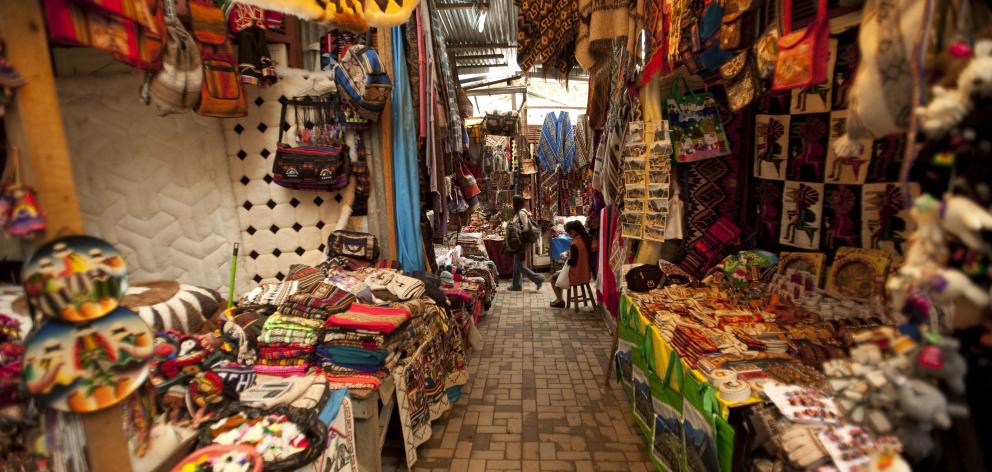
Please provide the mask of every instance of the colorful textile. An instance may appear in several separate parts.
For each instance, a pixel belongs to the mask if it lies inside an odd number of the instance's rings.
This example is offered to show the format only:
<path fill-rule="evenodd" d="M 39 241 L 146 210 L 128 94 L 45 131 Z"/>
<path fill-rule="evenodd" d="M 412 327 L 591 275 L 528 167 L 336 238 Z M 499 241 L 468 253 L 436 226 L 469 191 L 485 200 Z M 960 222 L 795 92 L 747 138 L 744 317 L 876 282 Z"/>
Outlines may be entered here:
<path fill-rule="evenodd" d="M 573 53 L 576 39 L 576 28 L 579 22 L 578 2 L 555 2 L 551 0 L 514 0 L 517 10 L 517 62 L 521 70 L 526 71 L 541 63 L 546 71 L 566 75 L 577 63 Z"/>
<path fill-rule="evenodd" d="M 365 305 L 356 303 L 351 306 L 347 311 L 333 315 L 327 319 L 325 326 L 329 327 L 348 328 L 383 333 L 391 333 L 412 317 L 410 312 L 402 308 L 390 308 Z"/>
<path fill-rule="evenodd" d="M 305 347 L 274 347 L 268 345 L 261 349 L 259 355 L 262 359 L 271 360 L 286 359 L 301 358 L 305 358 L 314 352 L 314 347 L 306 344 Z"/>
<path fill-rule="evenodd" d="M 262 330 L 274 329 L 273 328 L 305 329 L 309 328 L 311 330 L 322 328 L 323 323 L 319 321 L 300 317 L 286 315 L 276 312 L 267 319 Z"/>
<path fill-rule="evenodd" d="M 326 345 L 317 346 L 316 353 L 322 358 L 328 359 L 335 363 L 346 366 L 357 365 L 366 367 L 371 366 L 377 368 L 383 366 L 389 353 L 385 351 L 370 350 L 346 346 Z"/>
<path fill-rule="evenodd" d="M 312 330 L 277 328 L 266 329 L 259 338 L 259 343 L 295 343 L 308 344 L 312 345 L 316 343 L 317 339 L 317 332 Z"/>
<path fill-rule="evenodd" d="M 853 30 L 830 37 L 831 49 L 827 83 L 783 92 L 766 92 L 756 102 L 753 175 L 760 180 L 751 191 L 754 202 L 749 207 L 756 215 L 756 245 L 771 250 L 787 247 L 832 253 L 843 247 L 860 247 L 883 250 L 892 255 L 900 255 L 912 225 L 905 219 L 903 187 L 898 181 L 905 147 L 904 136 L 891 136 L 876 140 L 862 139 L 856 142 L 861 151 L 858 155 L 841 156 L 834 152 L 834 144 L 846 139 L 851 107 L 848 95 L 859 64 L 858 32 Z M 914 195 L 919 187 L 910 185 L 909 191 Z"/>
<path fill-rule="evenodd" d="M 394 84 L 392 91 L 392 118 L 394 181 L 395 195 L 404 197 L 396 199 L 396 234 L 398 258 L 403 267 L 411 271 L 424 270 L 423 242 L 419 224 L 420 208 L 416 137 L 417 133 L 413 114 L 411 93 L 407 71 L 403 41 L 392 41 L 393 50 Z M 393 28 L 393 37 L 402 38 L 402 32 L 398 26 Z"/>
<path fill-rule="evenodd" d="M 74 2 L 66 0 L 44 0 L 43 3 L 48 34 L 51 42 L 62 45 L 91 47 L 112 53 L 115 58 L 132 66 L 146 70 L 154 70 L 161 67 L 162 33 L 165 27 L 162 14 L 152 15 L 146 2 L 135 0 L 105 3 L 97 2 L 87 5 L 83 2 Z"/>
<path fill-rule="evenodd" d="M 568 112 L 560 111 L 556 117 L 554 111 L 546 115 L 541 131 L 541 137 L 538 145 L 537 152 L 540 164 L 545 170 L 554 171 L 559 165 L 567 172 L 571 171 L 576 151 L 576 139 Z"/>
<path fill-rule="evenodd" d="M 295 264 L 290 266 L 290 270 L 284 280 L 287 281 L 298 281 L 300 290 L 307 291 L 311 290 L 325 278 L 327 274 L 323 271 L 317 268 L 301 264 Z"/>

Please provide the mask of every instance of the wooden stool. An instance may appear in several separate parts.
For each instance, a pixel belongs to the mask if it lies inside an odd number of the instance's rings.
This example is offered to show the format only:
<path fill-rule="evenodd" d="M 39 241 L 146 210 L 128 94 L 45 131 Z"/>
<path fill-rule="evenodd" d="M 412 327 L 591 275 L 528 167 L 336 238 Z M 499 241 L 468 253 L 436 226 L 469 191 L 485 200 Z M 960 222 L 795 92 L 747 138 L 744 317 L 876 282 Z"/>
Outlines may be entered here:
<path fill-rule="evenodd" d="M 593 291 L 588 283 L 585 284 L 569 286 L 566 301 L 566 309 L 573 308 L 578 311 L 580 303 L 588 306 L 597 307 L 598 305 Z"/>

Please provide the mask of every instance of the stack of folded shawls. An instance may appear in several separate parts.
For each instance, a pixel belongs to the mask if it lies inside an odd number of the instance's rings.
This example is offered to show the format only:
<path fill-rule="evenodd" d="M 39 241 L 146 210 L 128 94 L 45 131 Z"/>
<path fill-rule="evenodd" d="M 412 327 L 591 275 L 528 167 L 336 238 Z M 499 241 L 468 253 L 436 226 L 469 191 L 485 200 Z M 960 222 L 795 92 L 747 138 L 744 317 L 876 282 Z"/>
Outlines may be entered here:
<path fill-rule="evenodd" d="M 410 310 L 401 306 L 392 307 L 372 306 L 355 303 L 346 311 L 332 315 L 326 320 L 323 341 L 316 349 L 316 355 L 320 364 L 331 383 L 353 384 L 357 379 L 376 385 L 389 375 L 390 370 L 399 360 L 408 341 L 414 333 L 409 330 L 411 315 Z"/>
<path fill-rule="evenodd" d="M 287 315 L 276 312 L 267 319 L 258 340 L 258 356 L 255 367 L 256 371 L 263 374 L 276 375 L 296 375 L 305 372 L 308 368 L 323 325 L 322 321 L 297 316 Z"/>

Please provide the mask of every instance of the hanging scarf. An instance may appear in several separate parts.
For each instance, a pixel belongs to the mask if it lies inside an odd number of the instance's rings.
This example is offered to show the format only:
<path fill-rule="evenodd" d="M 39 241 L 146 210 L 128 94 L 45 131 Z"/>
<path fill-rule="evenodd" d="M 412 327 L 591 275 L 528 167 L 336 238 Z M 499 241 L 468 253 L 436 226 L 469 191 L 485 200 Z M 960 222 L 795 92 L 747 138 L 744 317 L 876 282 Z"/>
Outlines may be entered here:
<path fill-rule="evenodd" d="M 416 127 L 414 121 L 411 96 L 401 29 L 393 26 L 393 58 L 395 78 L 392 93 L 392 118 L 394 177 L 395 212 L 398 258 L 403 267 L 411 271 L 424 270 L 423 242 L 419 227 L 420 206 L 416 140 Z"/>

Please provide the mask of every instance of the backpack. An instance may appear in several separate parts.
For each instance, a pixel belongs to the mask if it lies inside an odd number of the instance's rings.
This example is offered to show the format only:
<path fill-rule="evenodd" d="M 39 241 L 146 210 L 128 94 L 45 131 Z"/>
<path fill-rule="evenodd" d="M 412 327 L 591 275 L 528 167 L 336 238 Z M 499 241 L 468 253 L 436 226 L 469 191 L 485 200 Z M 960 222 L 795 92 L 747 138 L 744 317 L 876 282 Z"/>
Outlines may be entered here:
<path fill-rule="evenodd" d="M 504 241 L 504 250 L 509 254 L 514 254 L 520 250 L 524 244 L 521 238 L 522 230 L 519 223 L 510 221 L 506 227 Z"/>
<path fill-rule="evenodd" d="M 535 243 L 541 236 L 541 230 L 539 225 L 535 225 L 529 219 L 528 223 L 529 229 L 521 231 L 521 239 L 523 243 L 530 244 Z"/>
<path fill-rule="evenodd" d="M 164 50 L 162 56 L 162 69 L 152 80 L 149 88 L 151 99 L 161 114 L 180 113 L 193 108 L 199 103 L 200 99 L 203 74 L 199 50 L 192 36 L 174 15 L 174 3 L 169 10 L 169 2 L 166 2 L 167 27 Z"/>
<path fill-rule="evenodd" d="M 364 118 L 371 120 L 377 120 L 391 94 L 392 85 L 388 75 L 384 70 L 375 49 L 362 45 L 354 45 L 349 48 L 335 67 L 335 78 L 339 93 L 346 98 L 356 112 Z"/>

